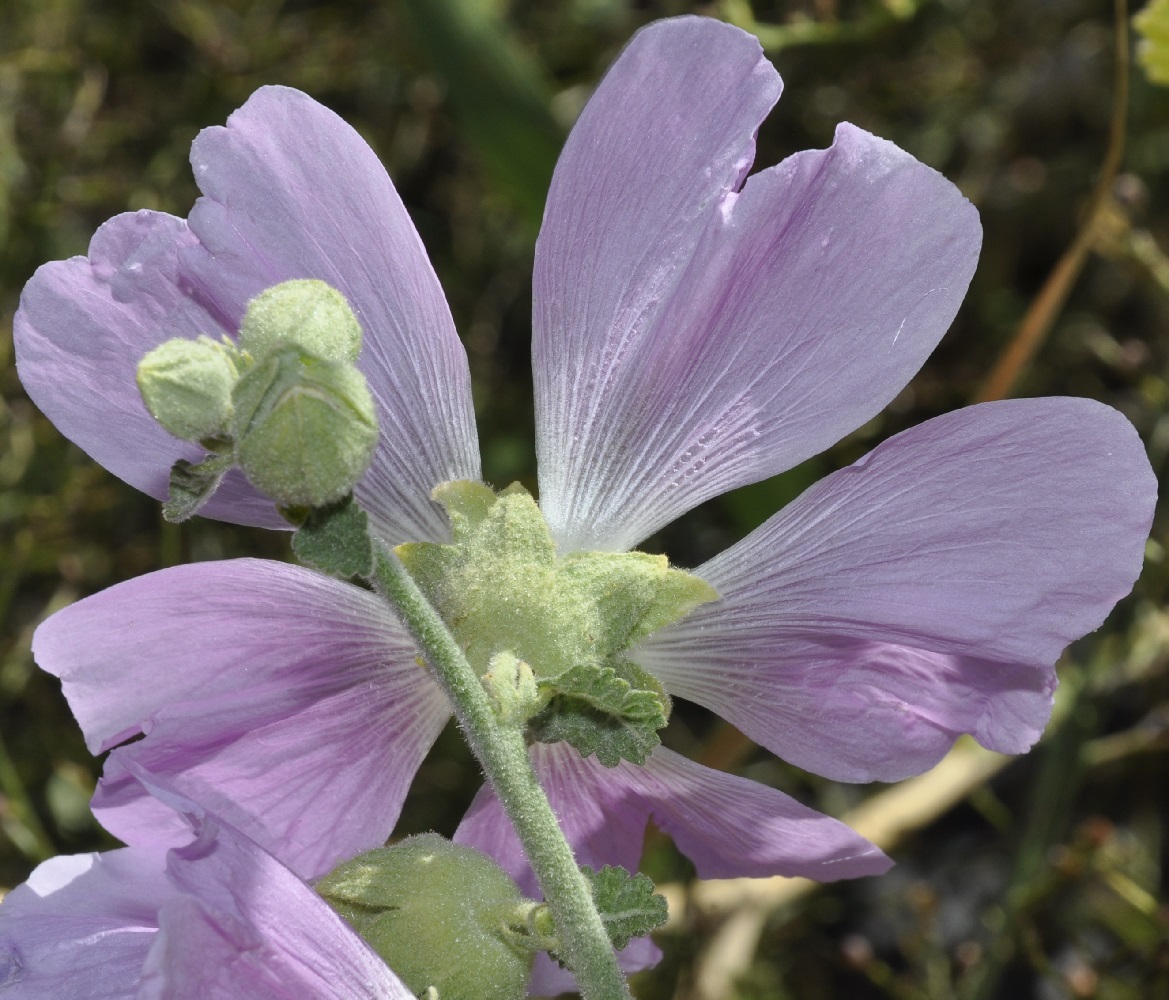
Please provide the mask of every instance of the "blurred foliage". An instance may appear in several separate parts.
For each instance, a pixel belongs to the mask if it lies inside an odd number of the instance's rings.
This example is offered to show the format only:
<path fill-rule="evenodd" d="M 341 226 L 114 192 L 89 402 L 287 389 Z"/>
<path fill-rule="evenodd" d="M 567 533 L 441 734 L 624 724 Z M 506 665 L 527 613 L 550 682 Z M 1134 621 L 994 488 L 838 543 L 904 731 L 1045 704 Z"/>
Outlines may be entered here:
<path fill-rule="evenodd" d="M 353 123 L 385 160 L 432 256 L 470 355 L 488 479 L 534 483 L 529 338 L 531 257 L 536 225 L 557 145 L 594 85 L 635 29 L 656 17 L 686 12 L 710 13 L 756 29 L 785 77 L 786 95 L 759 135 L 757 163 L 764 167 L 801 148 L 827 145 L 842 118 L 890 139 L 950 176 L 980 208 L 986 233 L 980 268 L 955 327 L 916 379 L 879 418 L 799 469 L 705 505 L 653 540 L 681 565 L 693 565 L 741 536 L 822 474 L 853 460 L 891 433 L 969 401 L 1078 228 L 1106 149 L 1112 87 L 1113 7 L 1105 0 L 783 0 L 697 4 L 673 0 L 407 0 L 382 3 L 257 0 L 7 0 L 0 8 L 0 714 L 0 886 L 15 884 L 42 857 L 108 845 L 86 810 L 100 764 L 88 755 L 55 681 L 34 669 L 29 649 L 34 626 L 57 607 L 116 582 L 176 562 L 253 554 L 286 559 L 287 538 L 204 521 L 165 526 L 155 505 L 105 473 L 55 432 L 22 393 L 12 360 L 10 320 L 22 285 L 41 262 L 84 252 L 90 235 L 112 213 L 145 207 L 185 214 L 196 195 L 186 153 L 199 127 L 222 122 L 261 83 L 303 88 Z M 1062 709 L 1045 743 L 900 847 L 889 877 L 822 889 L 770 918 L 754 961 L 728 996 L 747 998 L 1110 998 L 1169 997 L 1169 794 L 1169 694 L 1165 512 L 1159 512 L 1143 580 L 1102 631 L 1073 648 L 1063 668 Z M 1126 162 L 1111 191 L 1109 224 L 1016 393 L 1089 395 L 1122 409 L 1142 432 L 1160 476 L 1169 456 L 1169 159 L 1169 93 L 1133 72 Z M 703 713 L 682 704 L 666 736 L 671 746 L 772 784 L 838 816 L 872 791 L 823 781 L 739 746 Z M 474 793 L 478 773 L 456 733 L 447 731 L 418 776 L 400 831 L 451 831 Z M 688 997 L 712 929 L 697 914 L 660 939 L 667 955 L 660 968 L 637 978 L 641 998 Z M 664 837 L 650 837 L 644 868 L 661 881 L 687 878 L 690 868 Z"/>
<path fill-rule="evenodd" d="M 1137 51 L 1139 61 L 1150 79 L 1155 83 L 1164 85 L 1169 83 L 1169 3 L 1164 0 L 1152 0 L 1132 21 L 1142 39 Z"/>

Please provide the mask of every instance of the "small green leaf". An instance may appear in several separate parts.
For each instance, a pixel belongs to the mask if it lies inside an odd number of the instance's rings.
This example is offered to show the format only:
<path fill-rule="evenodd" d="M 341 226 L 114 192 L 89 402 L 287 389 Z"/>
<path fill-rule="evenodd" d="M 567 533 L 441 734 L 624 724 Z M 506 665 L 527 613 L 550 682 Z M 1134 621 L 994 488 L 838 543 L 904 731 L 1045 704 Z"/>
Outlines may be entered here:
<path fill-rule="evenodd" d="M 653 881 L 643 874 L 632 875 L 621 867 L 605 866 L 596 872 L 586 865 L 580 869 L 590 884 L 595 903 L 613 946 L 621 950 L 634 938 L 644 936 L 667 921 L 667 902 L 663 896 L 655 893 Z"/>
<path fill-rule="evenodd" d="M 547 707 L 533 718 L 530 731 L 535 739 L 543 743 L 567 742 L 585 757 L 593 755 L 606 767 L 615 767 L 622 759 L 643 765 L 647 756 L 660 741 L 657 731 L 666 724 L 669 714 L 668 698 L 652 676 L 628 661 L 623 661 L 619 668 L 575 667 L 551 680 L 540 682 L 540 692 L 551 698 Z"/>
<path fill-rule="evenodd" d="M 313 509 L 304 520 L 302 525 L 292 538 L 292 548 L 301 561 L 323 571 L 340 577 L 369 576 L 373 566 L 373 547 L 369 535 L 367 513 L 354 502 L 350 494 L 330 506 Z"/>
<path fill-rule="evenodd" d="M 232 454 L 211 454 L 202 462 L 194 464 L 184 459 L 177 460 L 171 470 L 169 482 L 169 499 L 163 506 L 164 519 L 172 523 L 180 523 L 189 519 L 208 501 L 217 488 L 223 477 L 233 464 Z"/>

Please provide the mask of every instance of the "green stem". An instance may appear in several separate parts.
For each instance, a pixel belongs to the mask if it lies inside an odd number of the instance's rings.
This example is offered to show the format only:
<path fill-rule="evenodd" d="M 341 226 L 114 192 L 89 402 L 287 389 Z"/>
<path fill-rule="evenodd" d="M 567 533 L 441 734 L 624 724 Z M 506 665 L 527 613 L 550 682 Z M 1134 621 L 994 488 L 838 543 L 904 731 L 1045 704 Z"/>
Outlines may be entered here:
<path fill-rule="evenodd" d="M 479 679 L 446 626 L 394 554 L 377 545 L 374 574 L 378 588 L 396 610 L 424 652 L 434 672 L 452 700 L 460 726 L 514 826 L 553 915 L 562 946 L 560 953 L 574 973 L 584 1000 L 630 1000 L 630 994 L 590 891 L 531 765 L 521 728 L 500 724 Z"/>

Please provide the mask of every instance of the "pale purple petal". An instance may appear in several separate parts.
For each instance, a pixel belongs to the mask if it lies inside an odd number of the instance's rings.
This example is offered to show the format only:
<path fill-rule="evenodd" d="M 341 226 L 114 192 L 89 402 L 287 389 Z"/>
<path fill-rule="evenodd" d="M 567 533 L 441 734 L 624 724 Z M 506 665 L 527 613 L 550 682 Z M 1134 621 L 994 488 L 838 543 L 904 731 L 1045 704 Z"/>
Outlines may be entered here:
<path fill-rule="evenodd" d="M 826 478 L 740 543 L 698 569 L 722 597 L 646 640 L 636 657 L 675 694 L 709 706 L 758 742 L 801 767 L 841 780 L 896 780 L 932 767 L 960 733 L 970 733 L 991 750 L 1020 753 L 1036 741 L 1050 713 L 1055 661 L 1069 642 L 1096 628 L 1139 575 L 1157 487 L 1139 438 L 1121 414 L 1089 399 L 1051 398 L 984 404 L 939 417 L 892 438 L 856 464 Z"/>
<path fill-rule="evenodd" d="M 155 847 L 132 847 L 103 854 L 55 858 L 43 864 L 0 904 L 0 989 L 16 1000 L 197 1000 L 320 998 L 324 1000 L 412 1000 L 411 994 L 372 951 L 311 888 L 252 842 L 181 795 L 158 785 L 154 776 L 140 774 L 146 788 L 182 816 L 182 846 L 169 851 Z"/>
<path fill-rule="evenodd" d="M 532 746 L 531 757 L 546 793 L 580 864 L 593 866 L 618 865 L 635 872 L 639 861 L 646 822 L 651 817 L 693 862 L 701 878 L 758 877 L 774 875 L 801 876 L 827 881 L 881 873 L 891 864 L 877 848 L 838 821 L 818 813 L 777 790 L 749 780 L 707 768 L 659 746 L 641 767 L 625 762 L 607 769 L 592 758 L 583 758 L 566 744 Z M 455 835 L 456 842 L 469 844 L 495 857 L 525 891 L 534 890 L 534 880 L 515 833 L 491 790 L 482 789 Z"/>
<path fill-rule="evenodd" d="M 143 211 L 116 216 L 101 227 L 90 242 L 89 255 L 43 265 L 25 287 L 13 324 L 18 375 L 32 400 L 64 434 L 100 464 L 131 485 L 161 501 L 167 499 L 170 468 L 177 459 L 199 460 L 202 450 L 174 438 L 154 421 L 143 405 L 134 379 L 138 361 L 151 349 L 171 337 L 221 336 L 224 327 L 184 291 L 178 259 L 180 248 L 198 244 L 183 220 L 157 212 Z M 238 471 L 233 470 L 201 513 L 209 517 L 269 528 L 288 527 L 269 501 L 254 490 Z"/>
<path fill-rule="evenodd" d="M 450 714 L 444 694 L 417 661 L 415 646 L 379 598 L 361 588 L 297 567 L 255 559 L 180 566 L 121 584 L 58 612 L 40 627 L 33 640 L 38 664 L 58 677 L 94 753 L 144 732 L 146 736 L 113 751 L 93 805 L 109 830 L 130 843 L 182 843 L 183 824 L 139 787 L 132 769 L 144 766 L 181 792 L 207 805 L 305 877 L 319 875 L 342 859 L 383 843 L 391 830 L 416 769 Z"/>
<path fill-rule="evenodd" d="M 595 93 L 569 140 L 555 175 L 535 260 L 534 355 L 541 504 L 561 549 L 626 549 L 705 499 L 782 471 L 822 450 L 881 410 L 912 377 L 949 326 L 974 270 L 981 238 L 976 211 L 946 179 L 892 145 L 849 125 L 841 125 L 829 150 L 803 152 L 741 183 L 754 154 L 754 132 L 779 94 L 780 82 L 752 36 L 714 21 L 684 18 L 657 24 L 638 34 Z"/>
<path fill-rule="evenodd" d="M 635 873 L 640 860 L 646 826 L 650 816 L 694 863 L 700 878 L 799 874 L 824 882 L 885 872 L 891 863 L 881 851 L 840 822 L 818 813 L 778 791 L 755 782 L 704 767 L 662 747 L 655 749 L 643 767 L 624 762 L 611 770 L 565 744 L 536 744 L 529 749 L 533 764 L 578 863 L 598 869 L 611 864 Z M 452 839 L 493 856 L 529 897 L 541 897 L 535 878 L 512 825 L 490 785 L 482 787 Z M 545 959 L 536 960 L 530 992 L 551 995 L 574 988 L 572 976 Z M 633 941 L 620 954 L 622 967 L 631 972 L 653 966 L 661 953 L 648 938 Z"/>
<path fill-rule="evenodd" d="M 270 285 L 296 278 L 320 278 L 341 291 L 354 309 L 366 334 L 359 366 L 365 373 L 378 406 L 381 436 L 374 463 L 356 491 L 379 533 L 389 542 L 447 538 L 447 521 L 429 494 L 439 482 L 481 478 L 466 356 L 456 334 L 447 303 L 412 222 L 379 159 L 352 127 L 304 94 L 284 87 L 263 87 L 221 127 L 205 129 L 192 144 L 191 163 L 203 194 L 189 216 L 190 228 L 199 241 L 182 249 L 182 272 L 196 298 L 207 305 L 228 329 L 237 328 L 247 301 Z"/>
<path fill-rule="evenodd" d="M 158 919 L 159 931 L 142 969 L 142 987 L 136 1000 L 285 1000 L 302 997 L 324 1000 L 413 1000 L 413 996 L 386 965 L 310 887 L 265 852 L 226 825 L 203 818 L 201 811 L 187 817 L 199 835 L 193 843 L 168 853 L 167 873 L 178 894 L 162 906 Z"/>
<path fill-rule="evenodd" d="M 10 892 L 0 904 L 0 992 L 14 1000 L 58 1000 L 84 997 L 88 1000 L 129 1000 L 134 997 L 141 967 L 152 941 L 158 908 L 173 892 L 164 874 L 165 850 L 130 848 L 106 853 L 54 858 L 39 865 L 27 882 Z"/>
<path fill-rule="evenodd" d="M 529 985 L 529 996 L 554 997 L 560 994 L 577 992 L 578 986 L 572 973 L 563 968 L 545 952 L 537 955 Z M 662 958 L 662 951 L 649 936 L 631 940 L 627 946 L 617 953 L 618 964 L 627 974 L 655 967 Z"/>

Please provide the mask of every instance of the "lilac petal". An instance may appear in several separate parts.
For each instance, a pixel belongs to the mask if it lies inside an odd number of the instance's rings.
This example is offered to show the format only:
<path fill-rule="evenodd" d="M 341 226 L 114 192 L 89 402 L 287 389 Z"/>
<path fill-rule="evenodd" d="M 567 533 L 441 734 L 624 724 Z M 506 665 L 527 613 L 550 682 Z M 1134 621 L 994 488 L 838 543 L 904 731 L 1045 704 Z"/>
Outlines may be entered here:
<path fill-rule="evenodd" d="M 38 664 L 58 677 L 94 753 L 144 731 L 146 737 L 113 751 L 94 802 L 94 810 L 110 831 L 133 844 L 182 842 L 183 828 L 174 815 L 141 789 L 132 772 L 141 766 L 224 817 L 303 876 L 319 875 L 341 860 L 382 843 L 391 830 L 416 769 L 450 714 L 444 694 L 416 660 L 415 646 L 379 598 L 365 590 L 297 567 L 255 559 L 180 566 L 121 584 L 58 612 L 33 637 Z"/>
<path fill-rule="evenodd" d="M 529 996 L 555 997 L 563 993 L 574 993 L 578 991 L 575 976 L 544 953 L 537 955 L 529 985 Z M 662 951 L 649 936 L 631 940 L 627 946 L 617 953 L 618 964 L 627 974 L 655 967 L 661 959 Z"/>
<path fill-rule="evenodd" d="M 128 1000 L 135 995 L 139 973 L 156 929 L 158 908 L 173 892 L 164 875 L 165 854 L 164 850 L 130 848 L 99 854 L 54 858 L 39 865 L 27 882 L 10 892 L 0 905 L 0 992 L 25 1000 L 57 1000 L 70 997 L 84 997 L 93 1000 Z"/>
<path fill-rule="evenodd" d="M 823 882 L 885 872 L 891 863 L 881 851 L 840 822 L 806 807 L 778 791 L 749 780 L 709 769 L 659 746 L 641 767 L 624 762 L 612 770 L 562 744 L 534 744 L 530 750 L 533 764 L 578 863 L 598 869 L 608 864 L 637 871 L 648 818 L 672 836 L 680 850 L 691 858 L 702 878 L 800 874 Z M 539 898 L 539 890 L 524 851 L 491 786 L 482 787 L 452 839 L 491 855 L 530 897 Z M 575 988 L 573 977 L 549 961 L 536 960 L 530 991 L 537 995 L 551 995 Z M 654 966 L 661 953 L 648 937 L 632 941 L 620 954 L 621 966 L 629 972 Z"/>
<path fill-rule="evenodd" d="M 828 446 L 881 410 L 910 379 L 945 332 L 959 306 L 975 266 L 981 235 L 976 211 L 946 179 L 890 144 L 849 125 L 839 126 L 831 149 L 803 152 L 741 183 L 754 155 L 754 131 L 779 94 L 780 82 L 752 36 L 713 21 L 684 18 L 655 25 L 639 33 L 604 80 L 571 135 L 553 181 L 535 263 L 534 355 L 541 504 L 561 549 L 626 549 L 706 498 L 783 471 Z"/>
<path fill-rule="evenodd" d="M 1097 627 L 1139 574 L 1156 496 L 1156 483 L 1134 428 L 1117 412 L 1090 399 L 1050 398 L 983 404 L 928 421 L 887 441 L 858 463 L 826 478 L 745 539 L 696 571 L 715 586 L 722 598 L 646 640 L 636 657 L 674 694 L 702 703 L 784 758 L 837 780 L 896 780 L 930 768 L 961 733 L 970 733 L 989 749 L 1019 753 L 1036 741 L 1050 713 L 1055 661 L 1068 643 Z"/>
<path fill-rule="evenodd" d="M 169 470 L 178 458 L 197 461 L 203 453 L 197 447 L 177 440 L 159 426 L 144 407 L 135 382 L 136 363 L 151 349 L 171 337 L 219 336 L 224 328 L 183 291 L 178 262 L 179 249 L 198 243 L 183 220 L 157 212 L 143 211 L 119 215 L 101 226 L 91 241 L 88 256 L 43 265 L 26 285 L 14 321 L 14 340 L 18 373 L 29 396 L 66 437 L 122 480 L 159 500 L 167 499 Z M 254 490 L 234 469 L 201 513 L 224 520 L 269 528 L 288 527 L 269 501 Z"/>
<path fill-rule="evenodd" d="M 377 402 L 382 435 L 372 467 L 356 491 L 378 531 L 389 542 L 447 538 L 447 521 L 429 493 L 446 480 L 481 478 L 466 356 L 455 332 L 449 309 L 421 242 L 385 170 L 366 142 L 338 116 L 302 93 L 283 87 L 262 87 L 223 126 L 203 130 L 192 145 L 191 163 L 203 194 L 190 214 L 190 229 L 199 240 L 182 250 L 182 272 L 196 296 L 230 329 L 237 328 L 248 300 L 270 285 L 295 278 L 318 278 L 341 290 L 355 311 L 366 334 L 359 362 Z"/>
<path fill-rule="evenodd" d="M 169 852 L 167 874 L 180 894 L 162 905 L 158 919 L 159 931 L 144 964 L 138 1000 L 235 1000 L 244 996 L 258 1000 L 310 997 L 325 1000 L 413 1000 L 413 996 L 387 966 L 309 886 L 246 838 L 226 826 L 189 815 L 198 835 L 192 844 Z"/>
<path fill-rule="evenodd" d="M 818 813 L 778 791 L 749 780 L 707 768 L 662 747 L 655 749 L 643 767 L 624 762 L 611 770 L 564 744 L 534 745 L 530 753 L 547 795 L 579 862 L 590 866 L 619 865 L 635 872 L 640 856 L 645 827 L 650 815 L 693 862 L 701 878 L 757 877 L 774 875 L 801 876 L 827 881 L 885 872 L 891 863 L 877 848 L 838 821 Z M 469 844 L 495 857 L 525 891 L 532 891 L 535 884 L 519 841 L 492 791 L 482 789 L 455 835 L 456 842 Z"/>
<path fill-rule="evenodd" d="M 43 864 L 0 904 L 0 989 L 27 1000 L 85 997 L 100 1000 L 233 1000 L 255 998 L 319 997 L 323 1000 L 412 1000 L 411 995 L 389 969 L 313 890 L 253 843 L 185 797 L 140 771 L 143 789 L 182 815 L 182 846 L 168 851 L 155 847 L 132 847 L 103 854 L 55 858 Z"/>
<path fill-rule="evenodd" d="M 189 222 L 152 211 L 121 215 L 100 227 L 87 256 L 44 265 L 27 285 L 13 324 L 19 372 L 29 395 L 68 438 L 125 481 L 160 500 L 167 497 L 169 468 L 178 457 L 197 458 L 199 449 L 174 439 L 153 421 L 141 403 L 134 378 L 137 361 L 166 338 L 235 333 L 248 300 L 272 284 L 295 278 L 318 277 L 344 292 L 367 334 L 360 362 L 377 402 L 382 433 L 373 466 L 357 490 L 377 529 L 389 542 L 446 538 L 446 520 L 428 496 L 440 481 L 481 477 L 467 362 L 435 274 L 394 187 L 371 149 L 349 125 L 305 95 L 287 88 L 263 87 L 222 127 L 204 130 L 193 144 L 192 165 L 205 196 L 196 203 Z M 263 527 L 287 527 L 271 506 L 234 470 L 201 514 Z"/>

